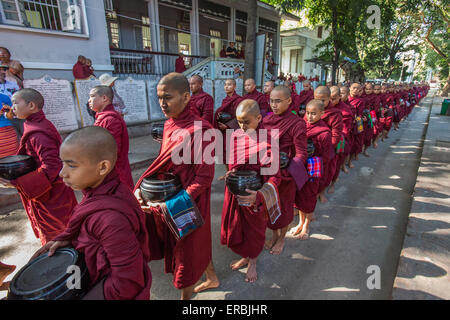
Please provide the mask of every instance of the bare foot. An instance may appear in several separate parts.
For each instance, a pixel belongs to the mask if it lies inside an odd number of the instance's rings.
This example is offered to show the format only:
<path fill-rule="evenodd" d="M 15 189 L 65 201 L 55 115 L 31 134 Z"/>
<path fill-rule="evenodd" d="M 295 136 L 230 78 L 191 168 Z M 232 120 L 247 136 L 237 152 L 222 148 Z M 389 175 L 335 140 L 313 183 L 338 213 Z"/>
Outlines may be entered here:
<path fill-rule="evenodd" d="M 2 284 L 6 277 L 12 273 L 16 268 L 16 266 L 14 265 L 10 265 L 4 264 L 0 262 L 0 285 Z"/>
<path fill-rule="evenodd" d="M 309 238 L 309 226 L 305 224 L 304 228 L 303 228 L 301 233 L 299 235 L 297 239 L 301 240 L 305 240 Z"/>
<path fill-rule="evenodd" d="M 378 143 L 376 142 L 373 143 L 373 147 L 375 150 L 378 146 Z"/>
<path fill-rule="evenodd" d="M 351 162 L 349 162 L 348 166 L 349 168 L 353 168 L 356 166 Z"/>
<path fill-rule="evenodd" d="M 218 279 L 207 279 L 207 280 L 203 282 L 194 288 L 194 293 L 198 293 L 208 289 L 211 289 L 219 287 L 220 283 Z"/>
<path fill-rule="evenodd" d="M 322 194 L 320 194 L 319 197 L 320 204 L 321 203 L 323 204 L 328 202 L 327 198 Z"/>
<path fill-rule="evenodd" d="M 285 242 L 284 241 L 284 237 L 283 239 L 279 239 L 273 247 L 270 253 L 274 255 L 280 255 L 283 250 Z"/>
<path fill-rule="evenodd" d="M 257 279 L 256 263 L 256 259 L 250 259 L 248 265 L 247 273 L 246 274 L 245 281 L 251 283 L 255 282 Z"/>
<path fill-rule="evenodd" d="M 293 236 L 297 236 L 295 235 L 299 234 L 302 229 L 303 224 L 301 221 L 298 225 L 292 228 L 288 231 L 288 235 L 289 234 Z"/>
<path fill-rule="evenodd" d="M 236 270 L 240 269 L 244 267 L 248 264 L 249 260 L 246 258 L 241 258 L 240 260 L 236 260 L 231 263 L 230 266 L 232 270 Z"/>
<path fill-rule="evenodd" d="M 363 154 L 364 156 L 369 157 L 371 156 L 367 153 L 367 149 Z"/>
<path fill-rule="evenodd" d="M 343 165 L 342 168 L 341 168 L 344 173 L 348 174 L 349 171 L 345 165 Z"/>
<path fill-rule="evenodd" d="M 335 191 L 334 183 L 329 186 L 331 187 L 329 187 L 327 192 L 330 194 L 333 194 Z"/>
<path fill-rule="evenodd" d="M 357 154 L 354 159 L 356 161 L 360 160 L 359 159 L 359 155 Z"/>
<path fill-rule="evenodd" d="M 272 239 L 266 241 L 264 247 L 267 250 L 273 249 L 271 248 L 275 245 L 276 241 L 277 243 L 278 237 L 274 235 L 273 234 Z"/>

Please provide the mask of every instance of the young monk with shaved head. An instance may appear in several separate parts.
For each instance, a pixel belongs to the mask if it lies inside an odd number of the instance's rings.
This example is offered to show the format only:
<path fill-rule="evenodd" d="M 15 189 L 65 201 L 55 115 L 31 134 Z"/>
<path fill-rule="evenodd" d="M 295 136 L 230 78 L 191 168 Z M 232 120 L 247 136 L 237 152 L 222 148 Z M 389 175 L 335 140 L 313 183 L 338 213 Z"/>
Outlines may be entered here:
<path fill-rule="evenodd" d="M 191 98 L 188 105 L 192 113 L 199 116 L 212 124 L 213 123 L 214 107 L 214 100 L 212 96 L 207 93 L 203 91 L 203 78 L 199 75 L 193 75 L 189 80 L 190 87 L 191 93 Z"/>
<path fill-rule="evenodd" d="M 135 187 L 135 195 L 141 204 L 144 211 L 150 214 L 149 219 L 156 225 L 158 237 L 162 244 L 162 254 L 159 258 L 165 257 L 165 273 L 173 273 L 173 283 L 176 288 L 181 290 L 181 299 L 190 299 L 195 285 L 201 278 L 212 258 L 210 205 L 211 187 L 214 175 L 214 163 L 208 164 L 202 156 L 198 164 L 198 158 L 193 158 L 199 153 L 203 155 L 203 150 L 211 144 L 206 140 L 197 146 L 197 142 L 186 145 L 191 151 L 191 158 L 178 164 L 173 161 L 173 154 L 178 155 L 181 146 L 187 137 L 181 141 L 173 136 L 181 128 L 190 138 L 190 142 L 194 141 L 194 131 L 199 130 L 195 134 L 203 136 L 206 130 L 212 129 L 211 125 L 205 120 L 191 113 L 187 105 L 190 98 L 189 83 L 184 75 L 177 73 L 169 73 L 160 80 L 157 86 L 157 94 L 162 111 L 168 119 L 164 125 L 164 133 L 159 155 L 141 177 Z M 184 203 L 188 202 L 197 207 L 204 221 L 203 225 L 184 237 L 177 239 L 167 224 L 163 216 L 161 207 L 153 203 L 144 203 L 141 196 L 139 187 L 145 177 L 164 172 L 172 173 L 177 176 L 181 183 L 182 189 L 176 200 L 182 198 Z M 200 147 L 202 150 L 196 150 L 194 146 Z M 198 126 L 193 126 L 195 121 Z"/>
<path fill-rule="evenodd" d="M 348 173 L 348 169 L 346 167 L 347 164 L 350 169 L 354 166 L 351 162 L 351 152 L 354 142 L 354 128 L 355 110 L 351 106 L 348 101 L 349 93 L 349 87 L 345 86 L 340 87 L 341 97 L 341 102 L 347 106 L 351 114 L 351 119 L 348 119 L 348 115 L 343 114 L 344 128 L 343 127 L 344 138 L 346 135 L 348 139 L 346 142 L 344 150 L 345 162 L 343 163 L 341 168 L 343 172 Z M 346 129 L 348 131 L 346 134 Z M 347 125 L 346 123 L 347 120 Z"/>
<path fill-rule="evenodd" d="M 285 236 L 289 226 L 293 219 L 293 208 L 295 199 L 296 191 L 301 189 L 304 185 L 300 185 L 303 178 L 301 172 L 306 170 L 305 168 L 307 161 L 307 148 L 306 125 L 304 120 L 291 112 L 290 105 L 292 101 L 290 89 L 284 86 L 276 86 L 271 93 L 270 103 L 273 113 L 267 116 L 263 120 L 263 124 L 266 129 L 270 130 L 275 129 L 279 129 L 279 150 L 286 153 L 290 160 L 289 167 L 280 170 L 282 180 L 278 189 L 280 195 L 281 209 L 281 217 L 277 219 L 274 224 L 268 222 L 268 228 L 272 230 L 272 236 L 271 240 L 267 241 L 265 247 L 273 254 L 280 254 L 284 247 Z M 306 179 L 308 175 L 305 173 Z"/>
<path fill-rule="evenodd" d="M 250 78 L 249 78 L 245 80 L 244 84 L 244 88 L 246 92 L 246 94 L 241 98 L 246 99 L 250 99 L 254 100 L 258 103 L 261 114 L 264 117 L 269 111 L 269 104 L 264 94 L 260 92 L 256 89 L 256 84 L 254 79 Z"/>
<path fill-rule="evenodd" d="M 365 108 L 365 104 L 364 100 L 360 98 L 361 94 L 361 87 L 359 83 L 353 83 L 350 87 L 350 95 L 348 99 L 349 102 L 352 107 L 353 112 L 355 115 L 355 124 L 354 137 L 351 154 L 352 154 L 352 160 L 358 160 L 358 156 L 361 152 L 363 147 L 364 139 L 364 131 L 360 132 L 357 131 L 357 125 L 356 119 L 361 119 L 362 121 L 363 116 L 363 112 Z"/>
<path fill-rule="evenodd" d="M 270 80 L 266 82 L 265 83 L 263 89 L 263 90 L 267 104 L 268 107 L 267 112 L 267 113 L 271 112 L 270 105 L 270 94 L 273 89 L 274 89 L 275 85 L 274 81 Z"/>
<path fill-rule="evenodd" d="M 327 193 L 334 193 L 334 186 L 338 179 L 342 166 L 346 167 L 345 166 L 345 148 L 349 149 L 352 143 L 350 134 L 353 127 L 353 115 L 350 107 L 341 101 L 341 94 L 339 86 L 331 86 L 330 89 L 331 93 L 330 100 L 330 105 L 340 111 L 342 116 L 342 136 L 345 142 L 344 150 L 341 152 L 336 154 L 336 164 L 334 173 L 332 177 L 330 186 Z"/>
<path fill-rule="evenodd" d="M 221 243 L 228 246 L 234 252 L 239 254 L 242 258 L 232 262 L 230 266 L 235 271 L 248 265 L 245 282 L 253 282 L 257 280 L 256 261 L 264 246 L 266 226 L 268 221 L 268 213 L 264 205 L 263 195 L 258 191 L 247 189 L 248 196 L 234 196 L 226 186 L 225 193 L 225 198 L 222 211 L 221 236 Z M 234 145 L 234 152 L 231 156 L 228 175 L 231 171 L 251 170 L 259 173 L 263 183 L 270 183 L 276 199 L 278 195 L 277 188 L 281 181 L 278 169 L 274 175 L 262 175 L 261 167 L 270 166 L 270 162 L 263 165 L 258 155 L 260 151 L 270 152 L 267 142 L 270 142 L 270 138 L 263 142 L 260 136 L 260 130 L 264 129 L 258 104 L 255 100 L 246 99 L 239 104 L 235 113 L 241 130 L 236 130 L 231 141 Z M 253 156 L 257 160 L 255 164 L 250 163 Z M 275 205 L 279 208 L 278 200 Z M 242 161 L 237 161 L 242 156 Z"/>
<path fill-rule="evenodd" d="M 323 102 L 325 108 L 324 113 L 322 116 L 322 120 L 327 124 L 331 131 L 332 135 L 333 155 L 332 160 L 328 163 L 327 168 L 325 172 L 326 179 L 322 179 L 319 186 L 319 200 L 323 203 L 327 202 L 325 195 L 325 190 L 331 182 L 333 178 L 335 171 L 337 158 L 334 156 L 336 148 L 342 137 L 343 124 L 342 119 L 342 115 L 340 110 L 330 103 L 331 93 L 330 89 L 326 86 L 318 86 L 314 91 L 314 98 Z"/>
<path fill-rule="evenodd" d="M 26 88 L 15 93 L 12 97 L 12 109 L 18 119 L 26 119 L 24 126 L 24 131 L 17 154 L 32 156 L 37 166 L 35 170 L 10 181 L 0 178 L 0 186 L 16 188 L 20 196 L 35 235 L 44 245 L 54 237 L 64 230 L 69 219 L 71 213 L 77 202 L 73 191 L 65 185 L 58 175 L 62 165 L 59 156 L 59 148 L 61 144 L 61 138 L 56 128 L 45 116 L 43 111 L 44 103 L 44 98 L 37 90 Z"/>
<path fill-rule="evenodd" d="M 118 173 L 121 180 L 132 190 L 134 186 L 128 155 L 129 151 L 129 138 L 126 124 L 121 114 L 116 111 L 112 103 L 114 95 L 112 88 L 105 86 L 97 86 L 90 90 L 88 102 L 89 106 L 95 113 L 95 119 L 94 126 L 99 126 L 108 130 L 114 137 L 116 141 L 118 151 L 118 155 L 116 167 Z"/>
<path fill-rule="evenodd" d="M 321 158 L 323 163 L 329 163 L 333 154 L 331 131 L 327 124 L 321 118 L 325 110 L 323 101 L 312 99 L 306 107 L 306 113 L 305 117 L 307 125 L 307 138 L 312 140 L 314 147 L 314 153 L 312 156 Z M 323 176 L 320 178 L 310 178 L 302 189 L 296 193 L 295 206 L 299 211 L 299 224 L 290 230 L 291 235 L 298 239 L 305 240 L 309 237 L 309 227 L 310 223 L 314 218 L 314 213 L 317 202 L 319 191 L 320 180 L 327 177 Z"/>
<path fill-rule="evenodd" d="M 369 157 L 368 150 L 372 143 L 373 133 L 373 128 L 371 123 L 367 114 L 364 114 L 363 121 L 364 119 L 364 131 L 363 154 L 364 156 Z M 376 97 L 373 93 L 373 85 L 367 82 L 364 88 L 364 93 L 363 97 L 365 101 L 365 111 L 370 113 L 370 111 L 375 110 L 375 101 Z"/>
<path fill-rule="evenodd" d="M 83 198 L 79 205 L 75 208 L 64 231 L 36 252 L 35 257 L 48 251 L 50 256 L 54 255 L 55 250 L 62 247 L 72 246 L 84 256 L 90 279 L 89 292 L 84 299 L 107 300 L 128 300 L 133 299 L 146 300 L 150 299 L 151 274 L 148 264 L 150 256 L 149 243 L 154 243 L 154 239 L 149 240 L 144 212 L 140 209 L 140 205 L 128 187 L 122 183 L 115 169 L 117 157 L 117 146 L 114 138 L 106 129 L 99 127 L 85 127 L 70 134 L 61 146 L 60 154 L 63 165 L 60 174 L 65 184 L 76 190 L 83 191 Z"/>

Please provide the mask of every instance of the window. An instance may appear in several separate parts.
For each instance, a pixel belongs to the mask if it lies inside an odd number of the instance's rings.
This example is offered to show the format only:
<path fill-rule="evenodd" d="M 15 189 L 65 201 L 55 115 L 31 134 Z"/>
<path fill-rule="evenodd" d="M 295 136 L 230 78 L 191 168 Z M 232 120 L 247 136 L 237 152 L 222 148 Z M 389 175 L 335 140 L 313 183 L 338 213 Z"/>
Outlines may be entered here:
<path fill-rule="evenodd" d="M 320 26 L 318 28 L 317 36 L 318 38 L 322 38 L 322 34 L 323 28 L 324 27 Z"/>
<path fill-rule="evenodd" d="M 120 39 L 119 38 L 119 26 L 117 22 L 111 22 L 110 20 L 109 24 L 110 36 L 110 43 L 113 47 L 118 48 L 119 48 Z"/>
<path fill-rule="evenodd" d="M 59 31 L 75 33 L 87 33 L 87 27 L 84 20 L 85 14 L 84 0 L 0 0 L 0 12 L 2 16 L 3 24 L 8 24 L 21 25 L 27 27 L 55 31 Z"/>
<path fill-rule="evenodd" d="M 149 17 L 144 17 L 143 15 L 142 20 L 142 33 L 143 49 L 146 50 L 151 50 L 151 36 L 150 29 L 149 24 L 150 26 L 150 21 Z"/>
<path fill-rule="evenodd" d="M 235 39 L 236 42 L 242 42 L 242 35 L 240 35 L 236 34 Z"/>

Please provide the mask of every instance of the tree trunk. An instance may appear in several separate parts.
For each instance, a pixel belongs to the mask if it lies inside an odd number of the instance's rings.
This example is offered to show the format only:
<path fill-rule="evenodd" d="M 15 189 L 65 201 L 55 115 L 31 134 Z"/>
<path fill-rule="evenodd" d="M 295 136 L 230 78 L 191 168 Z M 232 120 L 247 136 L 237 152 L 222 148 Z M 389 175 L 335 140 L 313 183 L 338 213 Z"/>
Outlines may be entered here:
<path fill-rule="evenodd" d="M 250 78 L 255 78 L 255 58 L 256 60 L 255 53 L 256 41 L 257 9 L 257 0 L 248 0 L 248 8 L 247 15 L 248 13 L 247 28 L 246 32 L 247 34 L 246 38 L 245 55 L 244 80 Z"/>
<path fill-rule="evenodd" d="M 333 45 L 333 57 L 332 66 L 331 77 L 331 81 L 333 85 L 336 85 L 336 80 L 337 70 L 339 66 L 339 64 L 340 50 L 338 41 L 337 18 L 337 7 L 333 7 L 332 10 L 333 10 L 332 15 L 332 23 Z"/>

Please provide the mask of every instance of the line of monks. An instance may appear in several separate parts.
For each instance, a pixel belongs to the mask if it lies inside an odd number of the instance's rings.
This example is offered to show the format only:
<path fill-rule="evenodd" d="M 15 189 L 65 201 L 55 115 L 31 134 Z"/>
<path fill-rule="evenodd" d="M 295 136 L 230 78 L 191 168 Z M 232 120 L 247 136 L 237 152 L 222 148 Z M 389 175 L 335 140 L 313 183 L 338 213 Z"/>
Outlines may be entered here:
<path fill-rule="evenodd" d="M 194 126 L 203 133 L 214 128 L 224 133 L 224 151 L 233 140 L 226 141 L 225 130 L 232 129 L 247 137 L 244 151 L 238 148 L 226 159 L 227 173 L 222 180 L 239 170 L 252 170 L 260 174 L 264 186 L 256 191 L 247 189 L 247 196 L 234 195 L 225 187 L 220 242 L 242 257 L 230 264 L 233 271 L 248 266 L 245 281 L 252 282 L 257 280 L 256 259 L 265 247 L 275 256 L 282 253 L 286 235 L 297 211 L 300 223 L 288 232 L 295 238 L 307 239 L 317 200 L 326 202 L 325 190 L 331 193 L 341 170 L 346 173 L 361 152 L 366 155 L 370 146 L 376 147 L 379 139 L 386 139 L 393 123 L 395 129 L 429 91 L 427 84 L 378 85 L 353 83 L 350 87 L 319 87 L 313 91 L 308 80 L 303 83 L 305 90 L 298 95 L 290 87 L 290 82 L 275 87 L 271 81 L 264 84 L 264 93 L 257 92 L 254 79 L 245 80 L 245 96 L 236 95 L 236 82 L 231 78 L 223 85 L 227 96 L 215 113 L 213 98 L 202 90 L 202 78 L 197 75 L 188 79 L 180 73 L 170 73 L 161 79 L 156 88 L 161 108 L 167 118 L 159 155 L 134 185 L 130 182 L 131 171 L 127 157 L 129 146 L 126 124 L 112 106 L 113 93 L 109 87 L 98 86 L 90 91 L 89 105 L 96 113 L 95 125 L 74 131 L 63 142 L 52 123 L 45 118 L 43 96 L 34 89 L 22 89 L 12 96 L 13 111 L 18 118 L 25 119 L 25 128 L 18 153 L 31 155 L 38 165 L 35 171 L 11 181 L 0 179 L 0 185 L 17 189 L 36 235 L 43 245 L 32 258 L 46 252 L 52 256 L 57 248 L 71 246 L 83 254 L 90 277 L 90 287 L 85 299 L 149 299 L 152 279 L 148 261 L 163 259 L 165 272 L 173 274 L 173 285 L 181 291 L 181 299 L 189 299 L 195 293 L 221 285 L 213 267 L 211 224 L 211 186 L 213 182 L 215 164 L 204 161 L 197 163 L 193 160 L 196 144 L 190 144 L 192 161 L 180 163 L 173 161 L 172 156 L 179 149 L 183 139 L 171 139 L 181 128 L 194 140 Z M 139 187 L 145 178 L 160 173 L 173 173 L 180 181 L 182 190 L 172 204 L 145 202 Z M 277 136 L 280 151 L 288 157 L 289 165 L 269 175 L 261 174 L 270 164 L 259 159 L 253 164 L 251 153 L 264 149 L 270 153 L 271 145 L 261 143 L 262 128 Z M 0 283 L 13 270 L 11 266 L 0 264 Z M 169 220 L 178 218 L 178 232 L 194 229 L 179 237 Z M 194 226 L 191 218 L 198 212 L 203 224 Z M 232 120 L 222 124 L 220 118 L 223 113 L 231 114 Z M 77 204 L 73 189 L 84 193 L 81 202 Z M 201 154 L 210 147 L 208 141 L 201 141 Z M 265 234 L 268 227 L 272 232 L 272 238 L 266 241 Z M 241 156 L 245 161 L 229 161 Z M 207 280 L 200 281 L 204 273 Z"/>

